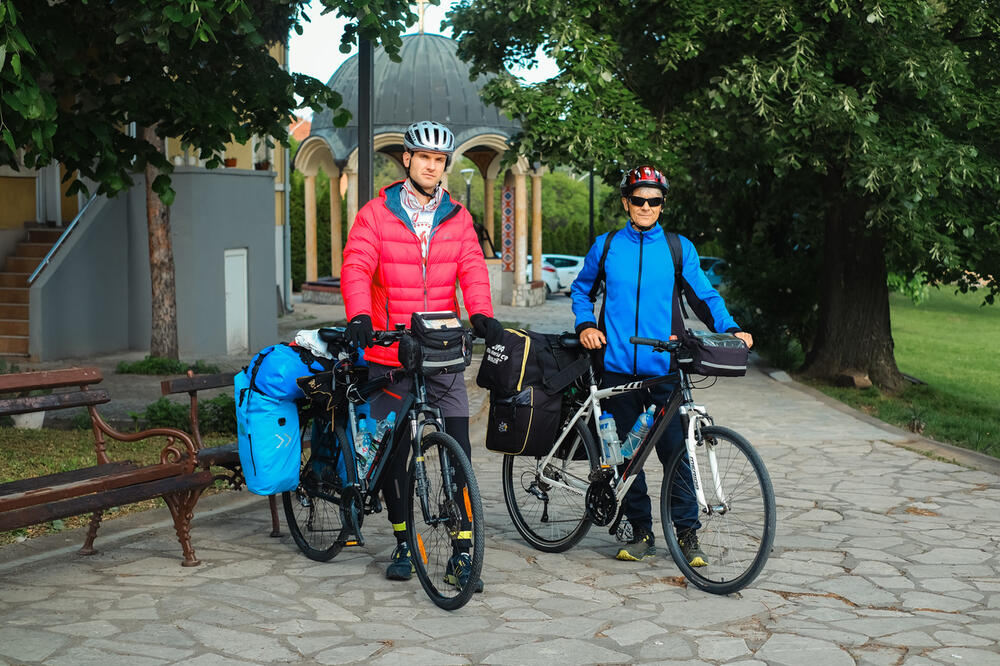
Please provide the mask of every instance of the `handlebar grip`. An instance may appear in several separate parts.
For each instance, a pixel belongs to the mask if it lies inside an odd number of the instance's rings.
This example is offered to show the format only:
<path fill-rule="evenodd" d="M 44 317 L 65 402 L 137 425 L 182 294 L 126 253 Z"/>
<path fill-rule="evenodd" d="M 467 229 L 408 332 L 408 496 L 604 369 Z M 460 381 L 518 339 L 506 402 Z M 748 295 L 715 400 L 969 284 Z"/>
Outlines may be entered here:
<path fill-rule="evenodd" d="M 634 336 L 629 338 L 630 343 L 640 345 L 644 345 L 658 347 L 665 347 L 667 342 L 656 339 Z"/>

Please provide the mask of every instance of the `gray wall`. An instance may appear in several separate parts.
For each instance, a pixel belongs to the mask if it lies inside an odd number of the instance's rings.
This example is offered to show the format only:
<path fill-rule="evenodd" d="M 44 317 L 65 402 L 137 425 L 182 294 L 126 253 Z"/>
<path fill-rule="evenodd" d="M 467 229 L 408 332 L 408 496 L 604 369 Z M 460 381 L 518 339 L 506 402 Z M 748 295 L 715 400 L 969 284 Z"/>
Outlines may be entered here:
<path fill-rule="evenodd" d="M 177 196 L 171 210 L 171 221 L 177 293 L 178 340 L 181 358 L 188 361 L 226 353 L 224 263 L 224 250 L 232 248 L 248 248 L 249 350 L 253 351 L 277 341 L 277 313 L 275 281 L 274 182 L 270 172 L 181 168 L 175 170 L 172 180 Z M 85 357 L 125 350 L 148 350 L 151 327 L 151 306 L 144 182 L 140 176 L 131 190 L 112 200 L 97 199 L 50 264 L 31 287 L 30 355 L 38 361 Z"/>
<path fill-rule="evenodd" d="M 128 348 L 128 277 L 122 249 L 123 241 L 127 234 L 127 203 L 125 195 L 111 200 L 100 198 L 94 202 L 47 266 L 31 286 L 29 310 L 29 348 L 32 358 L 43 360 L 84 357 Z"/>
<path fill-rule="evenodd" d="M 277 315 L 275 245 L 275 201 L 273 173 L 233 170 L 208 171 L 203 169 L 176 170 L 173 181 L 177 193 L 171 218 L 177 287 L 178 331 L 181 354 L 226 354 L 224 255 L 226 249 L 247 248 L 248 275 L 249 343 L 251 352 L 277 341 Z"/>

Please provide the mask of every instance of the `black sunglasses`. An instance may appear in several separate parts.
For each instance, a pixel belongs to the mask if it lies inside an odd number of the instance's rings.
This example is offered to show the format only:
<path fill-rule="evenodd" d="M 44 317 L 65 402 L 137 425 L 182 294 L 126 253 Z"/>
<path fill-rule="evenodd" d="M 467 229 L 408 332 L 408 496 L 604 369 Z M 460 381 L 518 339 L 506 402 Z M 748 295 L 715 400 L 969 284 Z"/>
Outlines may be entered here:
<path fill-rule="evenodd" d="M 646 198 L 635 195 L 630 195 L 628 198 L 631 204 L 637 207 L 642 207 L 643 205 L 648 203 L 651 208 L 654 208 L 662 206 L 664 202 L 664 197 L 660 196 L 661 197 Z"/>

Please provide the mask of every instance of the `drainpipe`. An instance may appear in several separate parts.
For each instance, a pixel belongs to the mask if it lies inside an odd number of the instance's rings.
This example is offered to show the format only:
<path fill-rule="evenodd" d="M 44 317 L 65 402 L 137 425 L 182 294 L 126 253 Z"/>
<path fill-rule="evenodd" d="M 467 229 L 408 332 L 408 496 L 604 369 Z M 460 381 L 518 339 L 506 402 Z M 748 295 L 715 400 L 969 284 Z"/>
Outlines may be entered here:
<path fill-rule="evenodd" d="M 290 245 L 291 241 L 290 228 L 290 196 L 291 192 L 290 181 L 290 150 L 287 145 L 284 149 L 284 220 L 282 240 L 283 244 L 283 266 L 284 270 L 283 283 L 284 306 L 286 314 L 293 312 L 291 288 L 291 256 Z M 289 39 L 285 41 L 285 71 L 290 73 Z"/>

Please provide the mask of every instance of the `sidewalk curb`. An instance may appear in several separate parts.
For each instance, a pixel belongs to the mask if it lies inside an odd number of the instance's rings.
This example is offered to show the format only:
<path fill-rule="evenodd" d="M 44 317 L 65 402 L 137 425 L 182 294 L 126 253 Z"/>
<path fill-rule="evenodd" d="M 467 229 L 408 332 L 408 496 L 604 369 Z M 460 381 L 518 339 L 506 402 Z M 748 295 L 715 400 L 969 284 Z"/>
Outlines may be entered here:
<path fill-rule="evenodd" d="M 934 440 L 887 423 L 849 406 L 813 388 L 799 382 L 784 371 L 771 368 L 757 361 L 754 367 L 773 380 L 810 396 L 825 405 L 892 434 L 906 438 L 904 441 L 885 440 L 892 444 L 925 455 L 932 455 L 965 467 L 1000 475 L 1000 459 L 967 449 Z"/>

